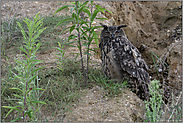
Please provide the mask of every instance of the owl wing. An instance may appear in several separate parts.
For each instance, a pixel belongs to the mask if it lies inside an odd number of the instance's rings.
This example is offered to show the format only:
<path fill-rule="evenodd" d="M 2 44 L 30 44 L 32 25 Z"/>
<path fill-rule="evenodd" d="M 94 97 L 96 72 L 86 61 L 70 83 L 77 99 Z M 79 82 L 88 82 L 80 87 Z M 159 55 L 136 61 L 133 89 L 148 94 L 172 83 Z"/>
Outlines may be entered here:
<path fill-rule="evenodd" d="M 148 69 L 148 67 L 145 61 L 142 57 L 140 53 L 137 48 L 130 43 L 127 38 L 119 38 L 121 39 L 116 39 L 118 40 L 117 43 L 119 44 L 114 44 L 113 47 L 114 45 L 115 54 L 114 58 L 118 65 L 120 65 L 121 69 L 126 72 L 130 74 L 131 77 L 134 77 L 141 81 L 145 82 L 149 82 L 149 75 L 147 71 Z"/>

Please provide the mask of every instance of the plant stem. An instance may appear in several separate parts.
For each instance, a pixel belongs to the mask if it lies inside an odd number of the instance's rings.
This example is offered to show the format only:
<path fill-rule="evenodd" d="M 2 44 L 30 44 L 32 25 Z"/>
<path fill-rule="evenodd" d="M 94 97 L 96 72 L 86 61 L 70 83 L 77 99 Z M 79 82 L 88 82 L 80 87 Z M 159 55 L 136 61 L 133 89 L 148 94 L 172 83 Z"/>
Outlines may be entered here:
<path fill-rule="evenodd" d="M 82 67 L 83 75 L 85 83 L 86 86 L 86 76 L 84 68 L 83 61 L 82 48 L 80 38 L 79 25 L 79 19 L 78 21 L 77 27 L 78 29 L 78 39 L 79 45 L 80 49 L 79 47 L 80 52 L 81 60 Z M 75 1 L 77 13 L 78 16 L 78 9 L 77 2 L 79 1 Z"/>
<path fill-rule="evenodd" d="M 26 82 L 26 88 L 24 98 L 24 104 L 23 117 L 23 123 L 25 118 L 24 114 L 26 106 L 26 95 L 28 83 L 28 79 Z"/>
<path fill-rule="evenodd" d="M 92 42 L 89 41 L 87 52 L 87 76 L 88 78 L 89 65 L 89 51 L 90 43 Z M 92 18 L 93 5 L 91 5 L 91 16 Z M 91 35 L 91 29 L 89 33 L 89 39 Z M 91 20 L 90 22 L 90 29 L 91 27 Z M 91 18 L 90 17 L 90 19 L 91 19 Z"/>

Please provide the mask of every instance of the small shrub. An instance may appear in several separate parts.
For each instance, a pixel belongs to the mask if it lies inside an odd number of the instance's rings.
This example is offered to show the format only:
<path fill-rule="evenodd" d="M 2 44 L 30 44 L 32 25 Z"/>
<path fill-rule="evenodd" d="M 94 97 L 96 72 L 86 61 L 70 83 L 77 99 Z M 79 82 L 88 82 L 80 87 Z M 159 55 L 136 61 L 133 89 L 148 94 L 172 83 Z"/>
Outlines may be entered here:
<path fill-rule="evenodd" d="M 72 13 L 72 17 L 71 18 L 67 18 L 59 22 L 56 26 L 56 27 L 61 24 L 67 21 L 73 21 L 74 23 L 73 25 L 68 27 L 64 29 L 61 33 L 68 29 L 70 29 L 70 37 L 69 35 L 68 41 L 70 41 L 72 39 L 76 39 L 76 41 L 69 42 L 67 44 L 74 47 L 76 46 L 70 44 L 77 43 L 77 48 L 79 49 L 80 53 L 81 63 L 83 75 L 85 82 L 85 86 L 88 76 L 89 63 L 90 55 L 90 51 L 92 51 L 94 50 L 90 49 L 91 42 L 92 43 L 93 38 L 98 46 L 98 35 L 94 30 L 100 27 L 101 26 L 92 26 L 93 21 L 96 19 L 104 20 L 107 18 L 98 18 L 96 17 L 97 15 L 100 11 L 104 13 L 104 9 L 105 10 L 111 13 L 110 11 L 105 9 L 98 5 L 93 6 L 93 1 L 90 1 L 90 7 L 90 9 L 87 5 L 89 2 L 89 1 L 87 1 L 83 3 L 81 3 L 77 1 L 73 2 L 70 2 L 74 5 L 66 5 L 59 8 L 55 13 L 59 12 L 60 11 L 69 7 L 73 7 L 70 9 Z M 86 70 L 85 72 L 84 66 L 83 55 L 86 55 L 87 57 L 87 65 Z M 85 47 L 86 45 L 86 52 L 83 53 L 82 49 L 84 45 Z M 82 17 L 81 14 L 82 12 L 86 13 L 86 17 Z M 77 34 L 71 34 L 72 31 L 75 30 L 77 31 Z"/>
<path fill-rule="evenodd" d="M 18 59 L 15 59 L 17 65 L 15 68 L 18 72 L 18 73 L 14 75 L 14 79 L 18 79 L 19 86 L 10 88 L 11 90 L 15 90 L 18 92 L 15 94 L 13 94 L 18 101 L 16 106 L 2 106 L 2 107 L 10 109 L 10 111 L 6 114 L 5 118 L 15 109 L 18 113 L 18 117 L 11 122 L 13 122 L 22 120 L 23 122 L 28 121 L 38 121 L 39 111 L 41 106 L 46 103 L 39 100 L 41 93 L 39 92 L 45 89 L 39 88 L 39 84 L 38 82 L 39 80 L 37 72 L 45 66 L 36 68 L 36 65 L 42 62 L 41 60 L 37 60 L 36 57 L 37 50 L 40 48 L 41 44 L 36 40 L 39 36 L 46 28 L 40 29 L 43 24 L 43 19 L 40 19 L 39 14 L 39 13 L 33 18 L 35 19 L 31 21 L 30 19 L 26 18 L 23 20 L 26 24 L 28 28 L 28 35 L 27 35 L 19 22 L 17 22 L 19 27 L 20 27 L 24 40 L 24 44 L 20 49 L 21 51 L 25 53 L 25 54 L 19 56 Z M 22 56 L 26 58 L 26 60 L 23 60 Z"/>
<path fill-rule="evenodd" d="M 149 92 L 151 96 L 149 101 L 145 101 L 145 106 L 147 111 L 146 113 L 146 117 L 145 121 L 148 122 L 156 122 L 160 121 L 160 119 L 162 115 L 163 112 L 162 107 L 163 104 L 162 95 L 158 92 L 161 91 L 159 83 L 159 81 L 155 80 L 154 80 L 150 82 L 149 88 Z"/>

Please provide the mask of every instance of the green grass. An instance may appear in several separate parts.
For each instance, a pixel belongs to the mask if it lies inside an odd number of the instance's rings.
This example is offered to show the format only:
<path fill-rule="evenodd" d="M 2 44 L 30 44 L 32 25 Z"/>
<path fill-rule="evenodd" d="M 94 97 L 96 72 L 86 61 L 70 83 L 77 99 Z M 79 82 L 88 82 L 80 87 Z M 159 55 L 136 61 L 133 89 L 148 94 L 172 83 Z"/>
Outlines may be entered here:
<path fill-rule="evenodd" d="M 19 49 L 18 51 L 19 46 L 21 46 L 24 39 L 21 33 L 20 27 L 19 29 L 16 22 L 19 22 L 22 26 L 25 31 L 27 31 L 28 30 L 22 19 L 17 19 L 15 18 L 12 24 L 9 25 L 9 21 L 4 22 L 1 22 L 2 28 L 1 27 L 2 37 L 4 39 L 1 39 L 2 44 L 1 53 L 4 53 L 4 55 L 9 52 L 13 52 L 15 54 L 19 53 Z M 66 18 L 69 18 L 69 16 L 59 16 L 51 14 L 48 16 L 41 16 L 44 18 L 43 22 L 43 26 L 41 27 L 50 27 L 46 29 L 45 32 L 40 35 L 39 39 L 41 44 L 42 44 L 40 49 L 39 50 L 40 52 L 44 52 L 46 50 L 51 48 L 49 47 L 57 46 L 57 42 L 60 41 L 62 41 L 62 39 L 58 38 L 58 36 L 63 29 L 65 28 L 68 23 L 68 22 L 63 23 L 63 24 L 56 28 L 54 28 L 58 23 L 61 19 L 62 20 Z M 26 18 L 32 19 L 32 17 L 28 17 Z M 6 48 L 6 52 L 5 54 L 5 50 Z"/>
<path fill-rule="evenodd" d="M 73 103 L 77 103 L 79 98 L 81 97 L 83 93 L 79 90 L 83 90 L 87 88 L 91 88 L 97 85 L 104 89 L 106 93 L 103 93 L 103 96 L 111 97 L 111 98 L 120 94 L 121 93 L 122 85 L 118 83 L 109 82 L 107 78 L 101 73 L 100 69 L 96 69 L 92 68 L 90 70 L 87 86 L 83 86 L 85 82 L 84 82 L 80 65 L 80 62 L 77 62 L 73 60 L 66 60 L 64 63 L 64 70 L 63 72 L 60 70 L 56 68 L 52 69 L 53 68 L 43 68 L 45 69 L 39 71 L 39 80 L 40 78 L 39 85 L 40 87 L 45 89 L 44 94 L 39 97 L 47 103 L 47 105 L 42 107 L 44 108 L 44 109 L 49 111 L 54 115 L 55 115 L 59 112 L 64 112 L 69 110 Z M 13 91 L 9 91 L 9 87 L 15 86 L 19 86 L 18 85 L 15 80 L 10 80 L 13 82 L 10 84 L 6 83 L 5 79 L 1 86 L 2 86 L 2 90 L 3 92 L 1 96 L 1 99 L 5 101 L 1 104 L 3 105 L 7 104 L 12 105 L 17 101 L 15 100 L 8 100 L 13 98 Z M 9 111 L 3 108 L 2 107 L 2 112 L 1 117 L 3 118 L 5 114 Z M 12 114 L 15 113 L 14 111 Z"/>

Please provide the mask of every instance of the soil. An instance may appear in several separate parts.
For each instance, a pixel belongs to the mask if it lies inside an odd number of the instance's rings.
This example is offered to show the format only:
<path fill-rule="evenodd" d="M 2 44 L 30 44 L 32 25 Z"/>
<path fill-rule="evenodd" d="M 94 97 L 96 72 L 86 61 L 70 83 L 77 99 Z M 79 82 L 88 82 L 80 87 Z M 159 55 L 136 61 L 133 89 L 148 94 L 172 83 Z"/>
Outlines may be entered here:
<path fill-rule="evenodd" d="M 181 2 L 175 2 L 171 1 L 163 2 L 143 2 L 139 1 L 129 2 L 111 1 L 107 2 L 95 1 L 94 4 L 97 4 L 111 11 L 113 14 L 108 13 L 110 12 L 99 13 L 98 17 L 106 17 L 109 19 L 101 23 L 109 25 L 119 25 L 124 24 L 128 26 L 124 29 L 128 38 L 132 43 L 133 45 L 137 47 L 146 61 L 150 69 L 149 72 L 151 79 L 160 79 L 162 84 L 165 88 L 165 93 L 168 94 L 164 97 L 169 97 L 168 93 L 173 91 L 176 96 L 178 96 L 182 90 L 182 30 L 182 6 Z M 140 122 L 144 118 L 143 113 L 144 102 L 139 99 L 135 94 L 128 90 L 125 90 L 122 95 L 109 99 L 102 96 L 101 88 L 97 86 L 91 89 L 83 90 L 84 95 L 80 99 L 79 104 L 73 104 L 72 112 L 66 112 L 64 116 L 59 120 L 68 121 L 76 122 L 74 121 L 84 122 L 99 122 L 110 121 L 115 122 L 132 121 L 130 122 L 136 121 Z M 20 17 L 35 16 L 39 11 L 41 15 L 48 15 L 55 12 L 59 7 L 66 4 L 70 4 L 69 2 L 53 1 L 37 1 L 15 2 L 1 1 L 1 19 L 7 20 L 7 17 L 13 17 L 18 18 Z M 56 61 L 55 56 L 56 50 L 49 50 L 42 53 L 38 54 L 38 59 L 46 61 L 49 67 L 53 67 Z M 159 78 L 152 58 L 152 51 L 160 58 L 161 58 L 168 64 L 168 68 L 163 66 L 165 65 L 160 62 L 156 65 L 159 72 Z M 100 57 L 100 52 L 91 58 L 92 62 L 96 67 L 100 67 L 101 62 Z M 75 57 L 70 53 L 78 52 L 77 48 L 68 48 L 66 54 L 70 58 Z M 55 116 L 51 117 L 48 110 L 44 115 L 48 121 L 54 121 Z M 70 10 L 64 10 L 56 14 L 60 16 L 64 14 L 71 14 Z M 60 38 L 68 37 L 69 33 L 64 33 L 66 34 L 60 35 Z M 94 24 L 98 26 L 101 21 L 98 20 Z M 97 45 L 92 45 L 91 48 L 97 48 Z M 95 31 L 100 32 L 100 29 Z"/>

